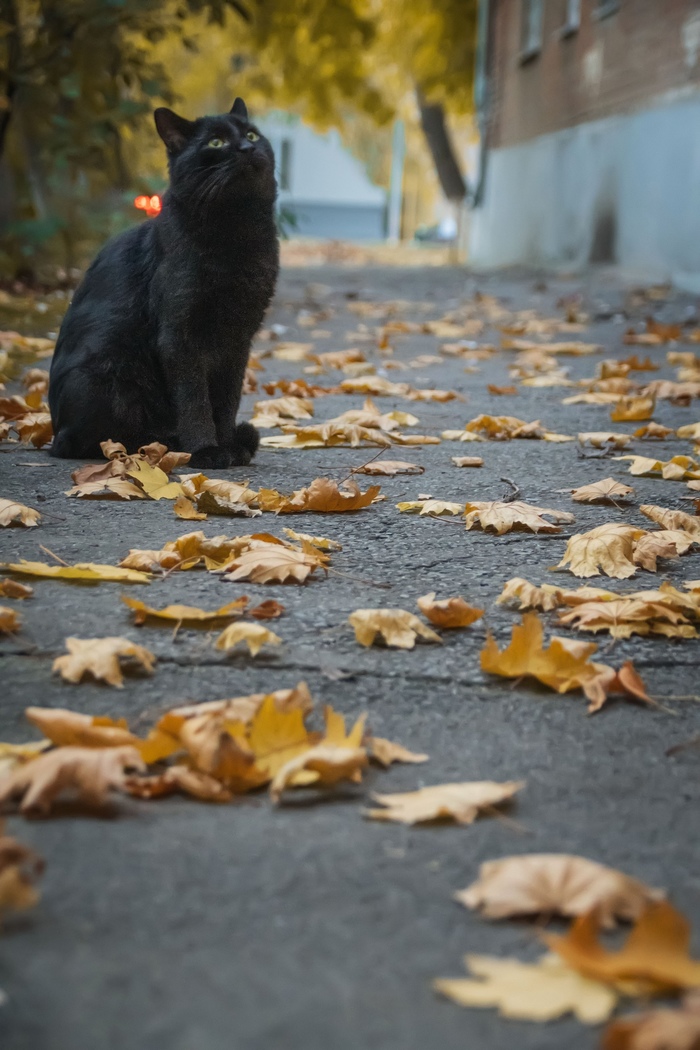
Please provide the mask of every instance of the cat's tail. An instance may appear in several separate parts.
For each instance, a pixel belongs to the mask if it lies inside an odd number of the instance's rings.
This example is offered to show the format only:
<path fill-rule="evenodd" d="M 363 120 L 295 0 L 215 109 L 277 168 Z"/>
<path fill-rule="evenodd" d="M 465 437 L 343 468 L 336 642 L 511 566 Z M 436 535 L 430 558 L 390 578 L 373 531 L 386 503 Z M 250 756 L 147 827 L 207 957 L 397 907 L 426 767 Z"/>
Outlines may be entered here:
<path fill-rule="evenodd" d="M 233 465 L 239 464 L 244 465 L 250 462 L 258 448 L 260 439 L 257 429 L 250 422 L 244 422 L 237 425 L 235 429 L 235 444 L 232 450 Z"/>

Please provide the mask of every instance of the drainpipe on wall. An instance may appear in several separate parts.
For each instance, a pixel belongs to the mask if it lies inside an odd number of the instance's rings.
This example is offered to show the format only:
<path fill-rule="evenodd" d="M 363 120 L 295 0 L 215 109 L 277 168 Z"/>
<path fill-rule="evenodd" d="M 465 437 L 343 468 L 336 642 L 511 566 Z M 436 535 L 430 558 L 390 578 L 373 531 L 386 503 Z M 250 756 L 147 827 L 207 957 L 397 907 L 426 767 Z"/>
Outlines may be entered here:
<path fill-rule="evenodd" d="M 469 196 L 469 203 L 472 209 L 480 207 L 483 201 L 488 151 L 487 139 L 488 133 L 489 88 L 488 65 L 489 53 L 490 7 L 489 0 L 479 0 L 478 13 L 474 92 L 474 102 L 479 138 L 478 170 L 476 184 Z"/>

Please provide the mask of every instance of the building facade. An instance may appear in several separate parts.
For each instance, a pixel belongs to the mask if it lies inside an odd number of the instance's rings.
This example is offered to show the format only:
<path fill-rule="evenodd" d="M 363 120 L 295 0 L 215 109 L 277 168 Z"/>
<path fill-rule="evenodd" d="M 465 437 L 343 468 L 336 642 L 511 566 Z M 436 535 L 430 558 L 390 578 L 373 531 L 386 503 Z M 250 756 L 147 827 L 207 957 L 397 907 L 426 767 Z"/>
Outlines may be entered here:
<path fill-rule="evenodd" d="M 387 232 L 387 192 L 371 182 L 362 165 L 343 144 L 338 132 L 333 130 L 321 135 L 293 115 L 277 112 L 256 121 L 271 142 L 276 156 L 280 206 L 284 223 L 290 234 L 295 236 L 363 241 L 384 239 Z"/>
<path fill-rule="evenodd" d="M 485 83 L 482 123 L 485 152 L 484 182 L 471 222 L 471 259 L 476 265 L 495 266 L 522 264 L 575 268 L 592 263 L 615 263 L 640 274 L 671 278 L 700 288 L 700 0 L 480 0 L 487 29 L 483 36 Z"/>

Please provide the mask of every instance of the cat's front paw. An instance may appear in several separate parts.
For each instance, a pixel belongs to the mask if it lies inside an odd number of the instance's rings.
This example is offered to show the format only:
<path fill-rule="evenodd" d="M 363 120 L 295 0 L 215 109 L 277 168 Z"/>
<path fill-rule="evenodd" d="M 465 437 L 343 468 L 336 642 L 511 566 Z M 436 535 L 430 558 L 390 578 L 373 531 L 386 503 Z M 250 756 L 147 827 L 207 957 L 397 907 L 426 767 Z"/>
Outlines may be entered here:
<path fill-rule="evenodd" d="M 218 469 L 224 469 L 229 467 L 232 462 L 231 452 L 227 449 L 216 446 L 209 446 L 198 450 L 193 453 L 189 462 L 189 466 L 201 468 Z"/>

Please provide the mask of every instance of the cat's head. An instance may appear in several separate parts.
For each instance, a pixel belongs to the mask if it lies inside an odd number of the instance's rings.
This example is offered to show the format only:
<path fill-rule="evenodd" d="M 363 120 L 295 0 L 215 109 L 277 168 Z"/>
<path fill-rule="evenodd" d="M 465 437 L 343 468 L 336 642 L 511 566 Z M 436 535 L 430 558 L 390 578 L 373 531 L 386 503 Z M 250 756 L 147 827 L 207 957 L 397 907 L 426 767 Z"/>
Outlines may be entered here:
<path fill-rule="evenodd" d="M 207 116 L 190 121 L 163 107 L 155 110 L 154 117 L 157 130 L 167 149 L 171 186 L 176 197 L 208 210 L 240 198 L 257 198 L 274 202 L 276 195 L 273 151 L 269 142 L 250 120 L 245 103 L 237 97 L 229 114 Z"/>

